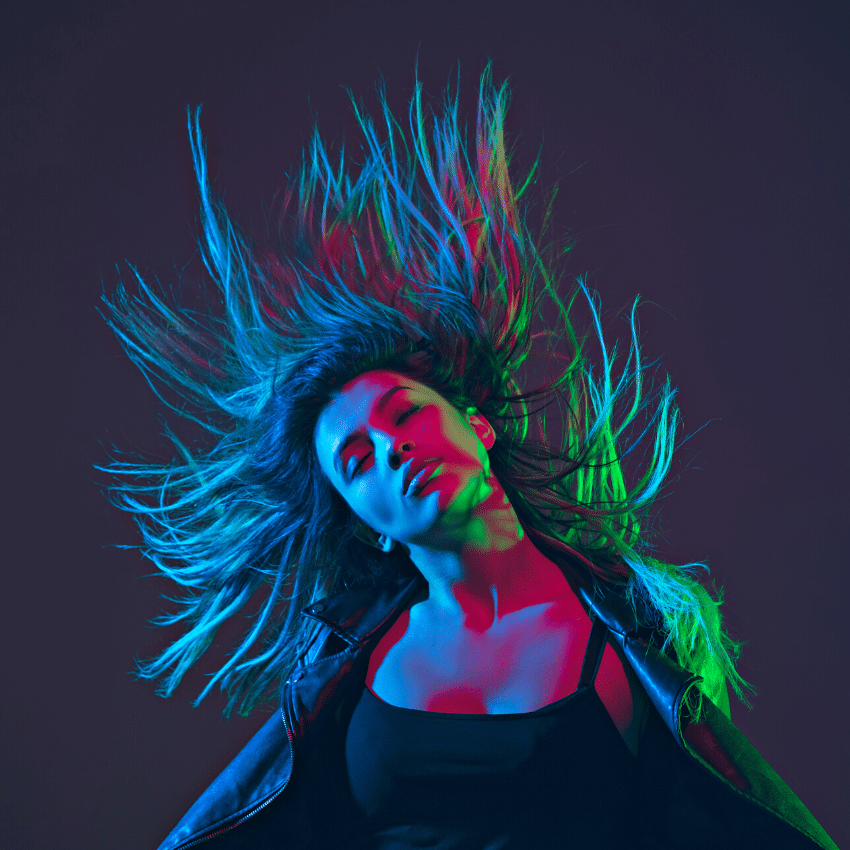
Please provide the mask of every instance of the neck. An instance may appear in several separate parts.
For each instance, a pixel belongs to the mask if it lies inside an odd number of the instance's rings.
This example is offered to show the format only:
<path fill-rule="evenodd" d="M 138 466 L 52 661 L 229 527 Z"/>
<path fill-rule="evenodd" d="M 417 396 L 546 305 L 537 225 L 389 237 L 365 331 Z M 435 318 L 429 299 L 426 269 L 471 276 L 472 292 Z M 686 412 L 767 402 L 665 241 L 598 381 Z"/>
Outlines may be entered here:
<path fill-rule="evenodd" d="M 428 598 L 422 604 L 443 623 L 482 633 L 496 626 L 502 618 L 517 611 L 563 598 L 571 589 L 561 569 L 538 550 L 522 528 L 514 510 L 496 478 L 491 476 L 493 491 L 474 511 L 463 534 L 443 541 L 436 534 L 428 546 L 410 544 L 410 558 L 428 582 Z"/>

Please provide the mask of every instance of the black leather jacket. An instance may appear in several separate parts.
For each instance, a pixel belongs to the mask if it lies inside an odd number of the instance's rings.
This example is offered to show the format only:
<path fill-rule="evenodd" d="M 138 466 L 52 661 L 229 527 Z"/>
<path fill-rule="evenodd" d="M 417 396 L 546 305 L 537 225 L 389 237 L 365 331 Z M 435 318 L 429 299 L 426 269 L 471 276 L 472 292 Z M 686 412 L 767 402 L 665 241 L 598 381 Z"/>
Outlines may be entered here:
<path fill-rule="evenodd" d="M 639 621 L 632 606 L 611 589 L 592 598 L 584 594 L 591 616 L 601 617 L 639 677 L 653 705 L 639 748 L 642 823 L 635 825 L 635 847 L 645 850 L 766 849 L 837 848 L 806 808 L 733 724 L 708 699 L 700 724 L 689 724 L 682 713 L 682 698 L 698 677 L 685 670 L 660 651 L 658 637 Z M 309 654 L 282 687 L 281 707 L 198 800 L 158 849 L 175 850 L 197 846 L 204 850 L 311 850 L 315 817 L 333 818 L 334 812 L 309 783 L 300 781 L 319 750 L 316 745 L 328 723 L 344 723 L 356 700 L 345 700 L 364 688 L 369 655 L 375 644 L 412 600 L 424 580 L 405 578 L 372 588 L 346 592 L 310 605 L 301 614 L 315 621 Z"/>

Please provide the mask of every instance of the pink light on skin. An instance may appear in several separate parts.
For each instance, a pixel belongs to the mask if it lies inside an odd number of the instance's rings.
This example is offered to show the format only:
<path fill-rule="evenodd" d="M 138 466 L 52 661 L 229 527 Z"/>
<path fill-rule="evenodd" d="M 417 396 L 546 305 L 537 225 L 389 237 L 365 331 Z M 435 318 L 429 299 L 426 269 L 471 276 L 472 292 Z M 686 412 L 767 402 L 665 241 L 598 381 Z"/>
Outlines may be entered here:
<path fill-rule="evenodd" d="M 402 374 L 387 370 L 375 370 L 361 374 L 341 387 L 319 416 L 314 437 L 317 455 L 323 471 L 357 516 L 375 533 L 375 545 L 383 549 L 391 540 L 403 546 L 430 586 L 426 605 L 446 622 L 462 624 L 464 628 L 485 632 L 513 611 L 559 597 L 571 590 L 561 570 L 538 551 L 525 533 L 496 476 L 491 474 L 488 454 L 496 435 L 486 418 L 472 409 L 462 413 L 434 390 Z M 441 469 L 413 499 L 404 494 L 405 465 L 429 458 L 441 458 Z"/>
<path fill-rule="evenodd" d="M 405 491 L 405 495 L 409 498 L 420 498 L 424 492 L 442 473 L 445 465 L 437 461 L 429 463 L 415 474 Z"/>

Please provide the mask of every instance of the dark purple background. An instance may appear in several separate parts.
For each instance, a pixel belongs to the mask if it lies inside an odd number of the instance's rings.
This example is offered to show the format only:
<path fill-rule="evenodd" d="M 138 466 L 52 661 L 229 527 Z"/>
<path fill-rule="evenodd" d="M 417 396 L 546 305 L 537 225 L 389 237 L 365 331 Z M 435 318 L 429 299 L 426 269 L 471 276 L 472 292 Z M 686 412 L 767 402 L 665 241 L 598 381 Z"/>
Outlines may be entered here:
<path fill-rule="evenodd" d="M 725 586 L 729 630 L 747 641 L 741 671 L 761 689 L 753 712 L 733 703 L 733 718 L 838 842 L 847 841 L 848 702 L 846 641 L 848 214 L 848 4 L 841 2 L 710 3 L 706 2 L 347 2 L 213 3 L 70 3 L 58 9 L 30 2 L 3 13 L 2 81 L 4 461 L 4 779 L 4 847 L 151 850 L 267 716 L 222 721 L 220 696 L 190 708 L 204 678 L 197 673 L 167 702 L 128 675 L 135 653 L 147 658 L 168 638 L 144 624 L 160 611 L 162 587 L 136 553 L 111 546 L 138 540 L 130 520 L 105 504 L 92 469 L 110 442 L 164 459 L 167 448 L 153 396 L 95 311 L 102 281 L 110 290 L 125 259 L 170 283 L 192 256 L 196 209 L 184 121 L 186 105 L 201 103 L 213 174 L 239 219 L 255 223 L 301 152 L 315 113 L 326 138 L 357 140 L 344 84 L 375 108 L 374 84 L 383 73 L 393 109 L 402 110 L 411 92 L 416 50 L 426 91 L 438 96 L 460 59 L 463 110 L 471 120 L 477 77 L 490 56 L 497 80 L 510 75 L 515 98 L 507 122 L 527 166 L 543 141 L 543 181 L 561 181 L 555 225 L 583 232 L 569 269 L 589 272 L 607 308 L 621 308 L 638 292 L 651 301 L 642 314 L 646 351 L 673 375 L 688 432 L 714 420 L 685 445 L 682 457 L 691 463 L 663 510 L 669 560 L 709 559 L 716 582 Z"/>

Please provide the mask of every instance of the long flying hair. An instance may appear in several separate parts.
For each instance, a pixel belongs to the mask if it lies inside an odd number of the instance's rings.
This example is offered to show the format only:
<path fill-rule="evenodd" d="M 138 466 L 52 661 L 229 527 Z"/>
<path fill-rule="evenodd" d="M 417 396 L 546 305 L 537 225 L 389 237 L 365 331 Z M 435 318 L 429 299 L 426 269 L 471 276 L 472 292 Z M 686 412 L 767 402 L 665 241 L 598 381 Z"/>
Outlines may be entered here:
<path fill-rule="evenodd" d="M 197 108 L 189 113 L 189 132 L 200 199 L 202 257 L 215 288 L 201 311 L 190 309 L 134 272 L 131 288 L 121 283 L 105 304 L 105 318 L 158 395 L 174 412 L 199 424 L 209 434 L 209 451 L 192 451 L 174 436 L 176 460 L 164 465 L 118 458 L 107 467 L 116 477 L 113 498 L 138 519 L 147 559 L 183 589 L 176 611 L 153 622 L 183 625 L 183 634 L 154 659 L 138 663 L 138 676 L 161 680 L 159 693 L 170 695 L 222 626 L 258 594 L 259 610 L 246 620 L 247 631 L 195 702 L 218 684 L 228 692 L 226 714 L 236 705 L 243 715 L 270 698 L 278 681 L 305 655 L 310 621 L 299 616 L 304 605 L 344 589 L 416 572 L 402 546 L 385 555 L 359 539 L 360 523 L 319 468 L 312 437 L 319 413 L 339 386 L 367 369 L 396 369 L 434 388 L 461 410 L 474 408 L 486 416 L 497 433 L 490 464 L 530 538 L 581 584 L 616 584 L 665 636 L 665 649 L 704 678 L 690 705 L 698 715 L 703 693 L 717 699 L 726 677 L 742 700 L 744 682 L 734 668 L 740 646 L 722 630 L 719 599 L 695 579 L 703 564 L 677 566 L 655 559 L 648 522 L 670 467 L 680 420 L 669 378 L 657 389 L 647 385 L 634 305 L 628 318 L 630 338 L 625 358 L 605 341 L 597 298 L 581 277 L 566 304 L 556 292 L 559 249 L 542 245 L 552 201 L 534 238 L 524 197 L 533 184 L 537 161 L 520 185 L 511 181 L 504 129 L 509 89 L 493 85 L 489 64 L 481 77 L 473 147 L 458 126 L 458 96 L 449 89 L 437 114 L 423 106 L 421 86 L 417 80 L 405 127 L 392 115 L 382 91 L 379 126 L 351 99 L 366 144 L 362 164 L 348 163 L 343 149 L 334 161 L 316 130 L 296 179 L 288 185 L 269 235 L 260 243 L 238 229 L 210 188 Z M 536 344 L 544 346 L 540 363 L 557 366 L 557 376 L 524 391 L 517 374 Z M 555 402 L 561 410 L 565 436 L 559 446 L 547 441 L 546 410 Z M 532 323 L 545 299 L 554 309 L 555 327 L 533 334 Z M 589 330 L 579 335 L 572 317 L 579 303 L 587 308 Z M 643 460 L 629 476 L 623 467 L 642 454 Z"/>

